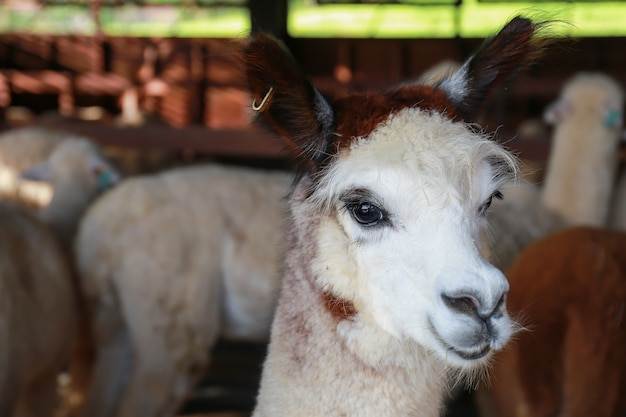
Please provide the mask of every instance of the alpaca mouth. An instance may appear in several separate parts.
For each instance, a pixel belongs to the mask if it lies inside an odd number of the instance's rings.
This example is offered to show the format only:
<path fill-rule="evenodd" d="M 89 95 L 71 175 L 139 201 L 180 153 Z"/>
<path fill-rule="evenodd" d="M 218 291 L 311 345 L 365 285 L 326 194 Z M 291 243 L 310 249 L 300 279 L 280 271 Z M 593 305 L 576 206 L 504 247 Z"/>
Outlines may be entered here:
<path fill-rule="evenodd" d="M 452 345 L 448 343 L 443 339 L 434 326 L 431 321 L 430 325 L 432 333 L 439 342 L 443 347 L 446 352 L 452 352 L 459 357 L 464 360 L 469 361 L 475 361 L 480 359 L 486 356 L 491 352 L 492 348 L 490 341 L 485 341 L 479 346 L 470 347 L 467 349 L 463 349 Z"/>
<path fill-rule="evenodd" d="M 471 361 L 481 359 L 491 352 L 491 347 L 489 343 L 485 343 L 479 350 L 463 351 L 446 344 L 448 349 L 452 351 L 461 358 L 465 360 Z"/>

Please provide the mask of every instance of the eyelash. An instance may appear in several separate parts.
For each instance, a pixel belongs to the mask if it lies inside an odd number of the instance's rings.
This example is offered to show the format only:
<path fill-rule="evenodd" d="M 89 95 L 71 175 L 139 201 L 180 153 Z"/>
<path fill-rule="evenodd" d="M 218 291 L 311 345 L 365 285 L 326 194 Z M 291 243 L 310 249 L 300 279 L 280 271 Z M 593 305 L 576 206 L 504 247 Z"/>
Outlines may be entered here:
<path fill-rule="evenodd" d="M 488 209 L 491 205 L 492 201 L 494 198 L 499 199 L 503 199 L 503 195 L 498 189 L 479 207 L 478 211 L 478 215 L 481 216 L 485 216 L 486 213 Z"/>

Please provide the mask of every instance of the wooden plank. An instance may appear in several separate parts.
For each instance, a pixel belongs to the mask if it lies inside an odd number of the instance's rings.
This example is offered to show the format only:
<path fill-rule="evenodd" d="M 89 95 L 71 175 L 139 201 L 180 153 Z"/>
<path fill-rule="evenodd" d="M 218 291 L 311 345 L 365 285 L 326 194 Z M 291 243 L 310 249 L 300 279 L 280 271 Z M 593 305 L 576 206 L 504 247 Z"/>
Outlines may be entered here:
<path fill-rule="evenodd" d="M 226 129 L 214 130 L 195 125 L 182 128 L 176 128 L 165 125 L 147 125 L 139 127 L 119 127 L 96 123 L 63 121 L 53 121 L 45 124 L 48 128 L 66 131 L 88 137 L 106 146 L 157 149 L 172 151 L 189 151 L 223 157 L 252 158 L 284 158 L 287 154 L 282 140 L 258 128 L 241 129 L 237 130 Z"/>

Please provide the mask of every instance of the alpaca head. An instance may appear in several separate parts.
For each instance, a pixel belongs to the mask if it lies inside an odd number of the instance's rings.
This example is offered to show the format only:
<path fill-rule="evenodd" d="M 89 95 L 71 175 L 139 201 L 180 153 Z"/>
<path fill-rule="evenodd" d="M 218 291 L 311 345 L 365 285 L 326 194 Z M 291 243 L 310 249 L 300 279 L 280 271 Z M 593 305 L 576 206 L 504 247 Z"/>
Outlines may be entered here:
<path fill-rule="evenodd" d="M 46 160 L 21 172 L 21 178 L 51 183 L 57 189 L 66 188 L 70 191 L 84 194 L 90 197 L 115 185 L 120 181 L 120 174 L 106 158 L 99 146 L 89 140 L 75 137 L 69 139 L 59 143 Z"/>
<path fill-rule="evenodd" d="M 328 101 L 302 76 L 284 46 L 262 33 L 251 38 L 245 50 L 247 76 L 254 100 L 253 106 L 291 146 L 301 163 L 302 177 L 291 200 L 295 224 L 314 223 L 312 251 L 300 260 L 309 264 L 317 288 L 329 313 L 340 323 L 351 322 L 374 330 L 399 343 L 415 343 L 457 368 L 470 369 L 486 361 L 492 351 L 505 345 L 515 326 L 507 315 L 505 303 L 508 284 L 502 273 L 485 261 L 479 254 L 478 235 L 491 200 L 499 196 L 498 187 L 515 173 L 515 159 L 468 123 L 494 87 L 511 76 L 540 50 L 534 36 L 539 25 L 517 16 L 477 52 L 455 74 L 435 85 L 404 85 L 384 94 L 356 94 Z M 376 349 L 375 342 L 352 346 L 367 359 L 376 358 L 365 351 Z M 377 360 L 394 361 L 388 357 Z"/>
<path fill-rule="evenodd" d="M 624 95 L 623 90 L 619 83 L 607 75 L 602 73 L 583 72 L 577 74 L 569 80 L 563 87 L 560 97 L 546 109 L 544 117 L 547 122 L 558 126 L 569 119 L 583 120 L 591 126 L 601 126 L 608 130 L 621 130 L 623 126 Z"/>

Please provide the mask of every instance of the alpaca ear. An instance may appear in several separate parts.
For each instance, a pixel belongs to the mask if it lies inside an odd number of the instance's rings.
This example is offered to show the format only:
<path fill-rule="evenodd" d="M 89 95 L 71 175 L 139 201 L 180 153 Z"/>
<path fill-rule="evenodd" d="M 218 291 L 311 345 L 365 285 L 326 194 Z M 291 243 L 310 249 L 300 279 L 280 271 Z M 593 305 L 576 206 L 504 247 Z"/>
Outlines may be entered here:
<path fill-rule="evenodd" d="M 243 58 L 250 92 L 253 99 L 252 106 L 287 143 L 301 160 L 311 167 L 318 167 L 325 158 L 330 136 L 334 127 L 334 113 L 333 108 L 305 77 L 286 48 L 281 42 L 267 34 L 257 34 L 250 37 L 244 49 Z"/>
<path fill-rule="evenodd" d="M 98 191 L 104 191 L 116 185 L 120 181 L 121 177 L 118 171 L 107 162 L 97 157 L 93 156 L 88 159 L 86 166 L 87 174 L 91 176 L 96 185 Z"/>
<path fill-rule="evenodd" d="M 545 122 L 551 125 L 558 125 L 570 117 L 572 113 L 572 107 L 569 101 L 563 98 L 561 98 L 552 103 L 548 105 L 544 112 L 543 117 Z"/>
<path fill-rule="evenodd" d="M 471 119 L 486 101 L 497 85 L 510 79 L 538 56 L 543 48 L 545 40 L 536 36 L 545 23 L 536 23 L 527 18 L 517 16 L 507 23 L 495 36 L 486 40 L 474 55 L 468 59 L 454 75 L 440 83 L 438 87 L 445 92 L 464 118 Z"/>

